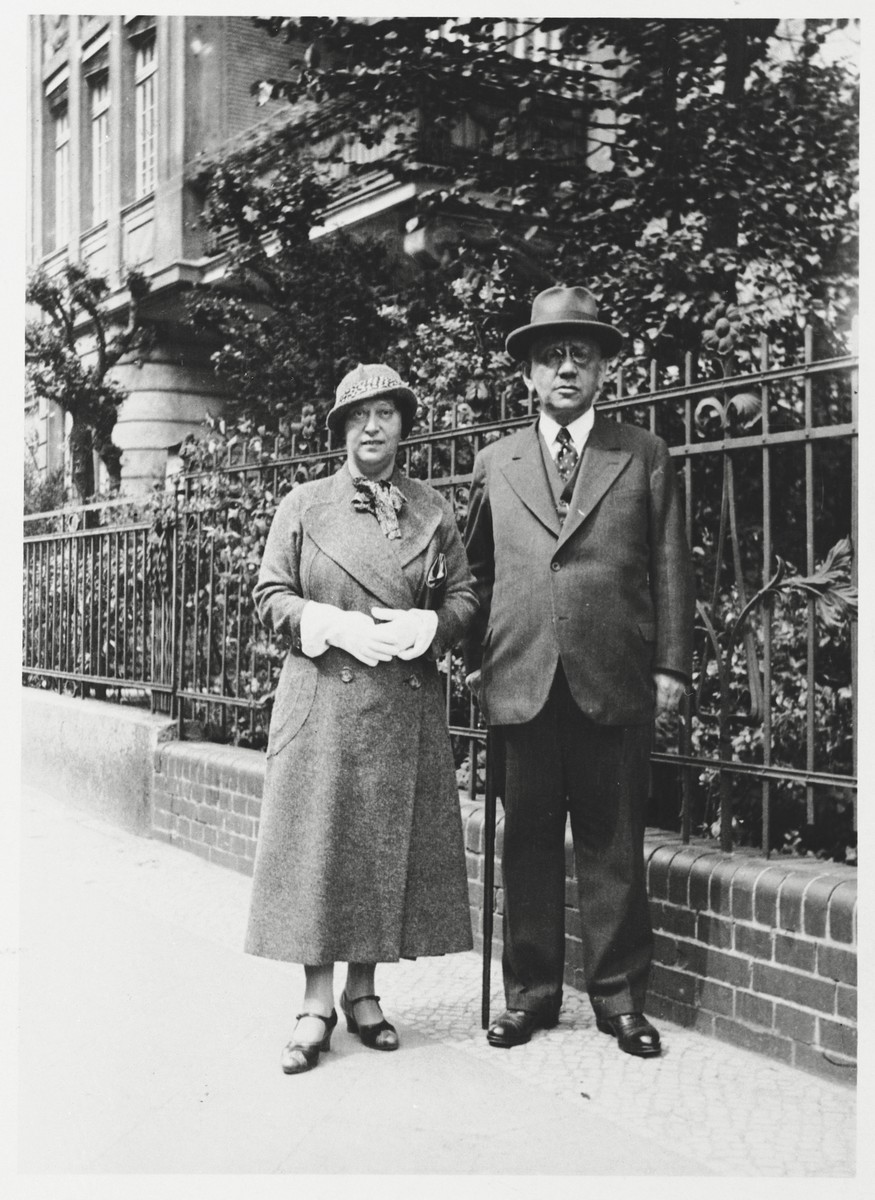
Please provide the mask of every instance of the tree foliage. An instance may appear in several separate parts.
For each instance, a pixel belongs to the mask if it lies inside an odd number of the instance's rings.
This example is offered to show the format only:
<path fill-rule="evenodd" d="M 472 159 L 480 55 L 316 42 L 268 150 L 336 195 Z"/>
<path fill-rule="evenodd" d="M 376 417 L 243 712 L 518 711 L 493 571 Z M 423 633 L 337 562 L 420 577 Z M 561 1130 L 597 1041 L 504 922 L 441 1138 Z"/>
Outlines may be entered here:
<path fill-rule="evenodd" d="M 198 287 L 189 305 L 194 325 L 214 340 L 213 365 L 230 387 L 227 415 L 233 419 L 255 414 L 274 423 L 279 416 L 313 402 L 324 408 L 331 401 L 339 378 L 354 364 L 381 356 L 392 330 L 381 315 L 381 303 L 391 296 L 393 276 L 385 249 L 377 240 L 353 240 L 339 233 L 328 239 L 311 239 L 311 231 L 318 223 L 330 197 L 306 157 L 288 156 L 278 161 L 267 178 L 260 177 L 246 157 L 227 160 L 210 174 L 206 212 L 207 225 L 217 234 L 232 235 L 229 267 L 220 286 Z"/>
<path fill-rule="evenodd" d="M 62 467 L 49 470 L 41 470 L 38 463 L 35 441 L 26 438 L 24 452 L 23 491 L 23 511 L 25 515 L 55 510 L 61 507 L 65 500 L 64 472 Z"/>
<path fill-rule="evenodd" d="M 705 314 L 717 301 L 739 304 L 745 321 L 768 333 L 774 346 L 797 339 L 799 326 L 813 320 L 824 351 L 842 350 L 855 295 L 856 241 L 857 79 L 854 65 L 819 53 L 842 21 L 808 20 L 792 24 L 793 46 L 777 20 L 549 18 L 504 23 L 495 18 L 396 18 L 374 20 L 259 18 L 268 34 L 308 45 L 302 61 L 288 79 L 261 80 L 255 87 L 261 99 L 284 98 L 315 114 L 321 131 L 340 130 L 368 145 L 392 145 L 381 164 L 400 178 L 427 180 L 414 221 L 432 221 L 441 214 L 472 221 L 451 255 L 468 280 L 480 284 L 472 299 L 491 340 L 525 317 L 534 283 L 586 281 L 600 297 L 607 316 L 634 336 L 633 353 L 670 362 L 700 345 Z M 516 41 L 537 31 L 554 39 L 552 51 L 518 58 L 511 52 Z"/>
<path fill-rule="evenodd" d="M 140 304 L 148 291 L 148 283 L 139 272 L 130 272 L 125 283 L 130 293 L 127 324 L 119 329 L 107 311 L 108 282 L 81 263 L 67 263 L 56 277 L 40 269 L 31 274 L 26 287 L 26 302 L 39 308 L 41 316 L 28 320 L 26 327 L 26 384 L 32 395 L 56 403 L 72 417 L 70 444 L 73 482 L 80 503 L 91 499 L 95 490 L 93 451 L 97 452 L 106 467 L 113 487 L 119 487 L 121 452 L 111 438 L 126 391 L 111 377 L 111 371 L 125 355 L 144 349 L 150 340 L 150 330 L 139 321 Z"/>

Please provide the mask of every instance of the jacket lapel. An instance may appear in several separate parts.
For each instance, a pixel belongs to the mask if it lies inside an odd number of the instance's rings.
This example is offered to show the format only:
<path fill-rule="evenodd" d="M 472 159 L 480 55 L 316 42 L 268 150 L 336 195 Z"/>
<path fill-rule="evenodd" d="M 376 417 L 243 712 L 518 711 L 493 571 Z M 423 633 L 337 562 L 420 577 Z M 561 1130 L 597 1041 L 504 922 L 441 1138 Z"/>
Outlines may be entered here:
<path fill-rule="evenodd" d="M 559 545 L 564 544 L 582 524 L 608 489 L 612 486 L 631 458 L 631 452 L 621 448 L 615 422 L 596 414 L 593 428 L 587 441 L 567 516 L 559 537 Z"/>
<path fill-rule="evenodd" d="M 560 531 L 560 522 L 543 461 L 537 421 L 526 432 L 519 445 L 519 450 L 501 468 L 508 482 L 519 498 L 539 521 L 551 532 L 558 535 Z"/>
<path fill-rule="evenodd" d="M 312 519 L 306 522 L 306 531 L 319 548 L 386 607 L 409 608 L 413 602 L 412 590 L 402 570 L 402 559 L 397 549 L 402 543 L 387 541 L 374 517 L 354 510 L 351 503 L 356 493 L 348 468 L 344 465 L 334 477 L 330 498 L 327 503 L 314 506 L 310 511 Z"/>

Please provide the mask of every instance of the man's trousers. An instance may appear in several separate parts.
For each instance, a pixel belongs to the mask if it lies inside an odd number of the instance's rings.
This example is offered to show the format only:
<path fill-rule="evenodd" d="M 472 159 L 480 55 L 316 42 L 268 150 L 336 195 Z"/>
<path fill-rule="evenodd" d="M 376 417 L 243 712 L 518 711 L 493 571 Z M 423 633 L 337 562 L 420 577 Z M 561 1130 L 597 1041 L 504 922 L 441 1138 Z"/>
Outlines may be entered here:
<path fill-rule="evenodd" d="M 565 951 L 565 816 L 570 815 L 577 878 L 585 984 L 597 1016 L 643 1011 L 653 943 L 647 900 L 643 856 L 644 821 L 652 731 L 650 725 L 600 726 L 587 719 L 574 702 L 560 664 L 545 706 L 530 723 L 498 727 L 505 754 L 503 871 L 504 895 L 504 941 L 503 970 L 507 1007 L 535 1012 L 549 1023 L 556 1018 L 561 1004 Z"/>

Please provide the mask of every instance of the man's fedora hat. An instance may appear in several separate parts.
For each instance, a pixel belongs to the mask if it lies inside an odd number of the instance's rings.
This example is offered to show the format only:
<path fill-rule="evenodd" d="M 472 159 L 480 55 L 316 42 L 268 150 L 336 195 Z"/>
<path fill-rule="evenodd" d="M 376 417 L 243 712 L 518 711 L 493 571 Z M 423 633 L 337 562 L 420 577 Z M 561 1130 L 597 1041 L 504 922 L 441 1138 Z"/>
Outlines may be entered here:
<path fill-rule="evenodd" d="M 605 357 L 611 357 L 619 351 L 623 341 L 623 334 L 612 325 L 599 321 L 597 303 L 593 294 L 583 287 L 555 286 L 540 292 L 532 303 L 530 323 L 513 330 L 506 339 L 506 350 L 514 359 L 521 360 L 526 358 L 531 341 L 536 337 L 550 332 L 585 333 L 596 339 Z"/>
<path fill-rule="evenodd" d="M 359 365 L 345 375 L 336 389 L 335 402 L 327 417 L 328 428 L 338 434 L 342 434 L 346 418 L 350 409 L 359 402 L 379 396 L 388 396 L 396 401 L 402 418 L 402 436 L 406 437 L 411 430 L 417 409 L 417 399 L 413 391 L 405 384 L 397 373 L 385 364 L 374 363 Z"/>

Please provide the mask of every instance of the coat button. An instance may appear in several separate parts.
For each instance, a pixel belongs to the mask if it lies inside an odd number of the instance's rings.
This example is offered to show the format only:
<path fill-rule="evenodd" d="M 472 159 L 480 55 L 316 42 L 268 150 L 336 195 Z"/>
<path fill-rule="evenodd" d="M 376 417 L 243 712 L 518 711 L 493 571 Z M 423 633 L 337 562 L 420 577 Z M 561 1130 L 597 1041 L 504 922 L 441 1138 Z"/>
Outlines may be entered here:
<path fill-rule="evenodd" d="M 345 683 L 349 683 L 353 681 L 354 677 L 352 670 L 348 667 L 344 667 L 340 673 L 341 680 Z"/>
<path fill-rule="evenodd" d="M 555 561 L 551 562 L 551 571 L 558 572 L 561 568 L 561 563 Z"/>
<path fill-rule="evenodd" d="M 408 681 L 411 687 L 418 690 L 421 686 L 421 680 L 419 676 L 414 674 L 415 675 L 410 676 Z"/>

